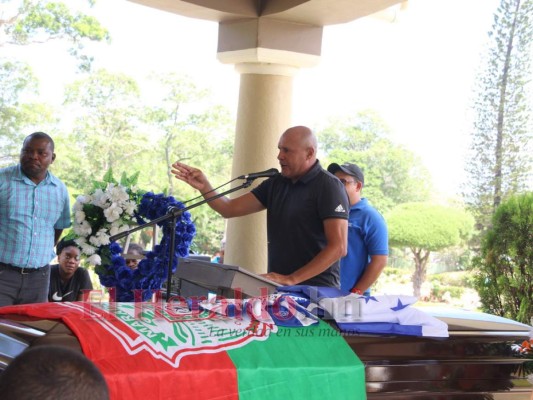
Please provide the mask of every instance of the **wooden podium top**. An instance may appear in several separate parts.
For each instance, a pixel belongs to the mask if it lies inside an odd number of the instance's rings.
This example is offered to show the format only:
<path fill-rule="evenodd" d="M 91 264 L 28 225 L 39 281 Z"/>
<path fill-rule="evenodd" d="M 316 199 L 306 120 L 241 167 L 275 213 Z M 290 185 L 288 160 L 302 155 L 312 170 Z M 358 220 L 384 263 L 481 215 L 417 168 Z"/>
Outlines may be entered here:
<path fill-rule="evenodd" d="M 173 288 L 181 297 L 218 295 L 228 298 L 235 298 L 235 292 L 239 291 L 238 296 L 243 298 L 264 296 L 275 292 L 278 284 L 249 271 L 242 267 L 205 261 L 189 258 L 179 258 L 177 269 L 173 277 Z"/>

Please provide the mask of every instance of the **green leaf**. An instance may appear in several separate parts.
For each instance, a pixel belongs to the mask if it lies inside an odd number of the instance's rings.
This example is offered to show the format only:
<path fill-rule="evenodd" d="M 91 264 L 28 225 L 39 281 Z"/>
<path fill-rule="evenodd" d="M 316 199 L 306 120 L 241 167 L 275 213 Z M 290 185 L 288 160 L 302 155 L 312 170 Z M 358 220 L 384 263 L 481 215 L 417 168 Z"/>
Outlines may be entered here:
<path fill-rule="evenodd" d="M 137 183 L 140 172 L 138 171 L 129 177 L 127 176 L 126 172 L 123 172 L 121 177 L 120 184 L 125 187 L 128 187 L 135 186 Z"/>
<path fill-rule="evenodd" d="M 109 168 L 107 172 L 105 174 L 103 178 L 103 181 L 107 183 L 112 183 L 116 184 L 117 183 L 113 176 L 113 173 L 112 168 Z"/>

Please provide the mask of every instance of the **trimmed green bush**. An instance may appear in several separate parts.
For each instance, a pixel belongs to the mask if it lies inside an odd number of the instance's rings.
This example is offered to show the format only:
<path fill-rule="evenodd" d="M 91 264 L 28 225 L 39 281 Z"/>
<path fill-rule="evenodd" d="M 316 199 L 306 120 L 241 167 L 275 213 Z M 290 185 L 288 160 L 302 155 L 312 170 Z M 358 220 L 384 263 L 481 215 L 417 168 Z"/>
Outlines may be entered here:
<path fill-rule="evenodd" d="M 481 254 L 473 259 L 473 266 L 478 272 L 475 276 L 475 285 L 480 297 L 483 311 L 529 324 L 533 313 L 533 193 L 527 193 L 522 195 L 512 197 L 498 207 L 492 220 L 493 224 L 482 239 Z"/>

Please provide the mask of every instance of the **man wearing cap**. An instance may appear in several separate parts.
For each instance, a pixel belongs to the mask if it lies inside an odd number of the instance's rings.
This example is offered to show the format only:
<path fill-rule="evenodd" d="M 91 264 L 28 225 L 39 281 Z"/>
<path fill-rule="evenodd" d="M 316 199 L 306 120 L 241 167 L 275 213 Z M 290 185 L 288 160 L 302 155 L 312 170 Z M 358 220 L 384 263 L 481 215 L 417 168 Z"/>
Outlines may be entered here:
<path fill-rule="evenodd" d="M 362 171 L 356 164 L 348 163 L 341 164 L 333 163 L 328 166 L 328 171 L 338 177 L 345 187 L 349 198 L 350 208 L 348 226 L 348 246 L 347 255 L 341 259 L 341 289 L 358 294 L 369 294 L 370 287 L 377 279 L 386 265 L 388 256 L 388 231 L 384 218 L 375 208 L 371 206 L 367 199 L 360 196 L 364 183 L 364 176 Z"/>

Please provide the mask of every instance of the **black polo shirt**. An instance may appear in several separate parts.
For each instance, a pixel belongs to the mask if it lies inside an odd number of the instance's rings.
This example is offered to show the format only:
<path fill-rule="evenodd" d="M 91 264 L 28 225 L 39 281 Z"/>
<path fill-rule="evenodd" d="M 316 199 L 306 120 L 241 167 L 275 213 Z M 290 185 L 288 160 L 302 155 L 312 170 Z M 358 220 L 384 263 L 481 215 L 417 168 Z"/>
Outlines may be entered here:
<path fill-rule="evenodd" d="M 348 219 L 349 203 L 345 188 L 337 178 L 322 168 L 318 160 L 309 172 L 294 183 L 289 179 L 279 175 L 268 179 L 251 191 L 256 197 L 267 209 L 268 263 L 268 271 L 288 275 L 302 267 L 312 259 L 325 247 L 327 242 L 324 230 L 323 221 L 329 218 Z M 339 261 L 335 261 L 327 270 L 313 278 L 300 284 L 308 285 L 339 287 Z"/>

